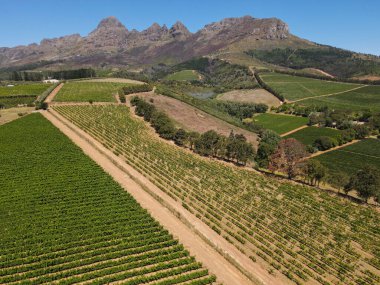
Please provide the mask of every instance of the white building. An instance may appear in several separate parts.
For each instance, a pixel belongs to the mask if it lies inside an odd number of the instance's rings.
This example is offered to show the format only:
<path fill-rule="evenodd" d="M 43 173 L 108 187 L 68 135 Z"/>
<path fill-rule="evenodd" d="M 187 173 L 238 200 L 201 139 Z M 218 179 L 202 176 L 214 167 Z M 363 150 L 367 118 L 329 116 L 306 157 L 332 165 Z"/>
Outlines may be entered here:
<path fill-rule="evenodd" d="M 56 79 L 47 79 L 42 81 L 44 82 L 42 83 L 57 83 L 60 81 Z"/>

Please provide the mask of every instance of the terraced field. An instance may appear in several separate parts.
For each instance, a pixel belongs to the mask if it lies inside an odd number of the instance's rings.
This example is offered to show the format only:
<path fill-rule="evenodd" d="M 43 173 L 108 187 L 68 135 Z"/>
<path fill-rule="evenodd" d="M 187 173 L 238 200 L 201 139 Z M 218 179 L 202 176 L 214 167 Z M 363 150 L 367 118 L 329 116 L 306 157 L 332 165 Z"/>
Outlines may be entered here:
<path fill-rule="evenodd" d="M 6 108 L 16 107 L 16 106 L 21 104 L 23 105 L 32 104 L 36 100 L 37 96 L 41 95 L 45 91 L 52 85 L 50 84 L 37 83 L 39 84 L 22 84 L 16 85 L 12 87 L 4 86 L 0 86 L 0 105 Z"/>
<path fill-rule="evenodd" d="M 268 113 L 264 113 L 253 117 L 254 122 L 267 129 L 272 130 L 279 134 L 283 134 L 298 128 L 304 126 L 308 123 L 308 118 L 295 116 Z"/>
<path fill-rule="evenodd" d="M 183 71 L 176 72 L 165 77 L 166 80 L 182 81 L 186 81 L 199 80 L 200 78 L 200 77 L 199 73 L 194 70 L 181 70 Z"/>
<path fill-rule="evenodd" d="M 380 140 L 376 139 L 366 139 L 356 143 L 337 150 L 332 151 L 313 158 L 314 159 L 318 160 L 328 168 L 332 173 L 337 172 L 344 172 L 350 175 L 362 168 L 366 165 L 372 165 L 380 169 Z"/>
<path fill-rule="evenodd" d="M 116 94 L 121 87 L 131 85 L 127 83 L 103 82 L 72 81 L 64 84 L 64 85 L 55 98 L 54 101 L 59 102 L 87 102 L 91 100 L 95 102 L 116 102 L 114 95 Z"/>
<path fill-rule="evenodd" d="M 347 91 L 361 86 L 362 85 L 327 81 L 321 80 L 289 75 L 285 74 L 273 73 L 261 73 L 260 76 L 262 80 L 282 95 L 289 101 L 294 101 L 307 98 L 336 93 Z M 303 100 L 302 103 L 306 103 Z"/>
<path fill-rule="evenodd" d="M 126 192 L 108 175 L 102 169 L 86 156 L 63 134 L 39 114 L 33 114 L 0 127 L 0 160 L 2 164 L 0 171 L 0 258 L 0 284 L 131 284 L 212 284 L 216 280 L 164 229 Z"/>
<path fill-rule="evenodd" d="M 322 136 L 326 136 L 331 138 L 338 139 L 340 135 L 340 131 L 335 129 L 329 128 L 321 128 L 312 126 L 300 130 L 296 132 L 286 136 L 283 138 L 294 138 L 306 145 L 312 145 L 316 139 Z"/>
<path fill-rule="evenodd" d="M 380 220 L 379 213 L 373 209 L 359 206 L 347 200 L 337 198 L 311 188 L 272 180 L 255 172 L 226 165 L 222 163 L 202 158 L 158 139 L 143 121 L 133 118 L 126 106 L 54 106 L 53 108 L 128 162 L 131 166 L 147 177 L 164 192 L 183 204 L 186 208 L 254 261 L 262 265 L 271 273 L 279 278 L 279 283 L 288 281 L 298 284 L 378 284 L 380 280 L 380 233 L 378 227 Z"/>

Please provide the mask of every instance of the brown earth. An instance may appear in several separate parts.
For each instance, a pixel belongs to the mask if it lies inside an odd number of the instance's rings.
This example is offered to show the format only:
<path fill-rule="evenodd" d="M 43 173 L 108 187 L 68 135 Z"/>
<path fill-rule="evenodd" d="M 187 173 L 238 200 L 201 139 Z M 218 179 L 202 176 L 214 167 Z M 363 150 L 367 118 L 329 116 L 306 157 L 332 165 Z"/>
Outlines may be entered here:
<path fill-rule="evenodd" d="M 23 116 L 28 114 L 35 110 L 35 108 L 33 107 L 16 107 L 14 108 L 4 109 L 0 109 L 0 125 L 4 124 L 22 117 L 17 114 L 22 113 L 24 114 Z"/>
<path fill-rule="evenodd" d="M 257 134 L 248 131 L 232 125 L 222 120 L 208 114 L 192 106 L 178 100 L 166 96 L 155 94 L 152 92 L 147 92 L 143 93 L 132 94 L 131 96 L 127 96 L 127 100 L 136 95 L 143 98 L 148 101 L 153 99 L 153 103 L 158 109 L 163 111 L 177 123 L 181 127 L 187 130 L 194 131 L 201 133 L 211 130 L 215 131 L 228 137 L 232 129 L 235 134 L 243 134 L 247 139 L 250 142 L 257 148 L 258 142 L 258 138 Z"/>
<path fill-rule="evenodd" d="M 63 86 L 65 84 L 61 83 L 47 96 L 47 97 L 44 102 L 49 103 L 51 103 L 57 94 Z"/>
<path fill-rule="evenodd" d="M 189 251 L 194 256 L 208 268 L 212 274 L 216 274 L 219 283 L 237 285 L 262 284 L 279 284 L 278 279 L 268 273 L 266 269 L 251 260 L 200 220 L 190 213 L 178 202 L 174 200 L 152 183 L 144 176 L 125 163 L 122 158 L 118 157 L 96 140 L 53 110 L 41 113 L 66 135 L 109 174 L 127 191 L 132 195 L 143 208 L 147 209 L 152 216 L 157 220 L 177 238 Z M 235 266 L 240 267 L 256 281 L 252 281 Z"/>
<path fill-rule="evenodd" d="M 262 104 L 266 104 L 270 107 L 275 106 L 273 107 L 277 107 L 281 105 L 281 101 L 276 97 L 272 94 L 264 89 L 254 89 L 250 90 L 235 90 L 221 94 L 217 97 L 217 100 L 221 100 L 235 102 Z"/>

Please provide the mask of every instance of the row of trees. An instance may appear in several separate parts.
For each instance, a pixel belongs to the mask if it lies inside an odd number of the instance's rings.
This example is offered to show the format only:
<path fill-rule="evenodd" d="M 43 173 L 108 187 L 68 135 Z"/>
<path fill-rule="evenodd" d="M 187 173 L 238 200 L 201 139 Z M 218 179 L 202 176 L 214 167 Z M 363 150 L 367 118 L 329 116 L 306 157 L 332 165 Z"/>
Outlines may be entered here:
<path fill-rule="evenodd" d="M 200 155 L 231 161 L 241 165 L 246 165 L 248 161 L 253 159 L 255 155 L 255 151 L 251 143 L 248 142 L 244 135 L 236 134 L 232 131 L 228 137 L 219 134 L 212 130 L 206 132 L 202 134 L 195 132 L 189 132 L 181 128 L 177 129 L 171 119 L 164 113 L 157 110 L 154 105 L 136 96 L 131 99 L 131 104 L 136 107 L 135 110 L 136 114 L 143 117 L 145 121 L 150 122 L 152 126 L 161 137 L 169 140 L 173 140 L 177 145 L 189 148 Z"/>
<path fill-rule="evenodd" d="M 61 80 L 74 79 L 95 77 L 96 73 L 94 69 L 90 68 L 83 68 L 79 69 L 66 70 L 56 71 L 14 71 L 9 74 L 9 80 L 14 81 L 41 81 L 47 78 L 53 78 Z"/>
<path fill-rule="evenodd" d="M 120 91 L 119 89 L 118 95 L 119 93 L 119 98 L 121 103 L 125 103 L 126 101 L 125 95 L 126 95 L 143 92 L 148 92 L 153 90 L 153 86 L 149 84 L 144 84 L 140 85 L 130 85 L 122 87 Z"/>
<path fill-rule="evenodd" d="M 268 108 L 268 106 L 264 104 L 245 103 L 233 102 L 228 102 L 218 101 L 216 105 L 223 112 L 225 112 L 234 117 L 236 117 L 242 120 L 246 118 L 252 118 L 253 115 L 257 113 L 263 113 L 267 112 Z"/>

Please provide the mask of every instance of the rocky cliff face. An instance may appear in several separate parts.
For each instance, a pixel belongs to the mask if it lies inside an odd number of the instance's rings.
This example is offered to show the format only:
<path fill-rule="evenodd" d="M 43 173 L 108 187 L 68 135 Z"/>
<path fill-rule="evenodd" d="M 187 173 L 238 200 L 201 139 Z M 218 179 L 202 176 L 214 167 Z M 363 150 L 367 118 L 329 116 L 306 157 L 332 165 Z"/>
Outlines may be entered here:
<path fill-rule="evenodd" d="M 255 41 L 286 40 L 289 36 L 289 30 L 287 24 L 278 19 L 256 19 L 249 16 L 238 18 L 228 18 L 221 21 L 207 25 L 202 29 L 193 34 L 180 22 L 176 22 L 172 27 L 161 26 L 156 23 L 141 32 L 134 30 L 129 31 L 116 17 L 109 17 L 101 21 L 95 30 L 84 38 L 77 34 L 51 39 L 43 39 L 40 44 L 32 44 L 28 46 L 20 46 L 12 48 L 0 48 L 0 67 L 20 66 L 43 61 L 74 63 L 78 65 L 83 64 L 96 66 L 100 64 L 105 65 L 134 65 L 156 63 L 161 61 L 168 61 L 173 62 L 187 59 L 194 56 L 202 56 L 217 51 L 243 39 Z"/>

